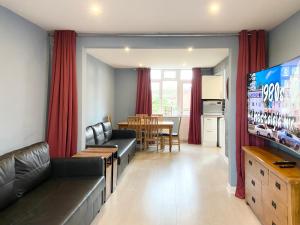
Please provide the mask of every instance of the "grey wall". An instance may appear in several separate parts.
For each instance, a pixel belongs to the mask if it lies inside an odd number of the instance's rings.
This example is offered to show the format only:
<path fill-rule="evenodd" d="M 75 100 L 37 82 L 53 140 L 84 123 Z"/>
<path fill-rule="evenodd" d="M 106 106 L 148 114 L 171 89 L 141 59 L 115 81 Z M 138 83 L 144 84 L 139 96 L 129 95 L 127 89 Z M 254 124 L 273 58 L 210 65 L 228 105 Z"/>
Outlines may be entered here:
<path fill-rule="evenodd" d="M 298 12 L 279 25 L 269 32 L 269 66 L 271 67 L 289 60 L 297 56 L 300 56 L 300 12 Z M 297 154 L 285 147 L 274 142 L 269 142 L 269 145 L 273 147 L 281 150 L 295 157 L 300 158 L 298 154 Z"/>
<path fill-rule="evenodd" d="M 45 135 L 47 108 L 48 78 L 48 35 L 46 31 L 18 16 L 0 5 L 0 101 L 0 155 L 20 147 L 26 146 L 35 142 L 44 140 Z"/>
<path fill-rule="evenodd" d="M 269 66 L 273 66 L 281 63 L 300 55 L 300 11 L 290 17 L 286 21 L 279 25 L 269 32 Z"/>
<path fill-rule="evenodd" d="M 216 75 L 223 75 L 224 71 L 225 70 L 228 75 L 229 73 L 229 57 L 227 57 L 220 62 L 214 67 L 213 68 L 213 74 Z"/>
<path fill-rule="evenodd" d="M 236 109 L 235 105 L 236 91 L 236 73 L 238 49 L 238 36 L 218 36 L 186 37 L 127 37 L 107 36 L 98 36 L 80 36 L 77 40 L 77 76 L 78 86 L 79 122 L 78 120 L 79 128 L 78 149 L 82 149 L 85 145 L 86 112 L 86 101 L 85 103 L 86 84 L 87 48 L 124 48 L 124 46 L 128 46 L 132 48 L 145 48 L 158 49 L 162 48 L 171 49 L 179 49 L 186 48 L 191 45 L 195 48 L 229 48 L 229 63 L 230 77 L 229 92 L 230 96 L 226 113 L 226 132 L 228 136 L 227 144 L 226 148 L 229 149 L 228 155 L 229 163 L 229 183 L 234 186 L 236 185 L 236 172 L 235 149 L 235 113 Z"/>
<path fill-rule="evenodd" d="M 135 69 L 115 69 L 115 104 L 114 111 L 115 111 L 113 119 L 114 125 L 121 121 L 126 121 L 129 115 L 130 116 L 135 115 L 136 94 L 137 88 L 137 73 Z"/>
<path fill-rule="evenodd" d="M 114 69 L 101 61 L 90 55 L 87 55 L 86 78 L 86 125 L 92 125 L 101 121 L 106 121 L 108 115 L 112 116 L 114 109 Z"/>

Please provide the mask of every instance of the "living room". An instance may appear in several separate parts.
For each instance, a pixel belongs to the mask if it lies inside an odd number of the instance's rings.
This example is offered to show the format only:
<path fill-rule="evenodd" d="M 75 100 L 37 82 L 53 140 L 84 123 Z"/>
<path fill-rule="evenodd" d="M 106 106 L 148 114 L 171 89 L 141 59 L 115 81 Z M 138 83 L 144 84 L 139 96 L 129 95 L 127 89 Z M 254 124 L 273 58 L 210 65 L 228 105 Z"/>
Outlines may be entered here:
<path fill-rule="evenodd" d="M 221 1 L 155 2 L 79 1 L 35 1 L 0 0 L 0 124 L 0 224 L 245 224 L 300 224 L 300 193 L 298 111 L 298 87 L 300 44 L 300 2 L 296 0 L 287 1 Z M 277 69 L 286 67 L 291 70 Z M 271 187 L 273 181 L 276 189 Z"/>

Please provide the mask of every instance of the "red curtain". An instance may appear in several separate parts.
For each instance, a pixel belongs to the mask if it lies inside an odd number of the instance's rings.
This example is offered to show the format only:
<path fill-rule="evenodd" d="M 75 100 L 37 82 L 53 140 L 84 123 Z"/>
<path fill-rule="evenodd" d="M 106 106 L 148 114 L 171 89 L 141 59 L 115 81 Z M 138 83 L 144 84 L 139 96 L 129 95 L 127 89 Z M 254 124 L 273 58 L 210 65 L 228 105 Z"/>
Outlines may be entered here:
<path fill-rule="evenodd" d="M 266 35 L 264 30 L 256 31 L 250 31 L 242 30 L 239 35 L 239 49 L 238 62 L 236 96 L 236 150 L 237 182 L 237 186 L 235 195 L 239 198 L 245 198 L 245 181 L 244 154 L 241 147 L 247 145 L 264 146 L 264 140 L 258 137 L 249 134 L 247 130 L 248 126 L 247 125 L 247 75 L 251 72 L 259 71 L 266 68 Z"/>
<path fill-rule="evenodd" d="M 152 113 L 152 99 L 151 84 L 150 71 L 152 71 L 148 68 L 138 68 L 137 71 L 137 88 L 136 107 L 136 114 L 146 114 L 151 115 Z"/>
<path fill-rule="evenodd" d="M 201 144 L 201 123 L 202 103 L 202 89 L 201 91 L 202 84 L 202 80 L 201 69 L 199 68 L 193 68 L 193 75 L 191 93 L 191 104 L 190 109 L 191 107 L 190 114 L 189 126 L 188 143 L 191 144 Z"/>
<path fill-rule="evenodd" d="M 78 110 L 77 95 L 76 72 L 76 33 L 73 31 L 54 31 L 54 40 L 52 64 L 52 73 L 49 105 L 47 139 L 50 149 L 50 154 L 52 158 L 61 157 L 71 157 L 77 150 Z"/>

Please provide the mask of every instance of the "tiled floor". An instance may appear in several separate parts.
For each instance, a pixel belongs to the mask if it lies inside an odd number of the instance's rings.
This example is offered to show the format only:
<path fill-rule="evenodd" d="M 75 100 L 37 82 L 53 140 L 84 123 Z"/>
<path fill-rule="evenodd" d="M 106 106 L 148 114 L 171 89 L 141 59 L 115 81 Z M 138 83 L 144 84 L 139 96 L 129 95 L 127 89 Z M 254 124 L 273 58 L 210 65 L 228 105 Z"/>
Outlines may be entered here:
<path fill-rule="evenodd" d="M 167 151 L 158 153 L 156 151 L 148 152 L 139 152 L 132 163 L 126 168 L 115 192 L 104 206 L 101 212 L 96 218 L 92 225 L 206 225 L 258 225 L 260 224 L 244 201 L 238 199 L 227 192 L 227 165 L 223 157 L 216 148 L 207 148 L 184 144 L 183 143 L 181 152 L 175 151 L 171 153 Z"/>

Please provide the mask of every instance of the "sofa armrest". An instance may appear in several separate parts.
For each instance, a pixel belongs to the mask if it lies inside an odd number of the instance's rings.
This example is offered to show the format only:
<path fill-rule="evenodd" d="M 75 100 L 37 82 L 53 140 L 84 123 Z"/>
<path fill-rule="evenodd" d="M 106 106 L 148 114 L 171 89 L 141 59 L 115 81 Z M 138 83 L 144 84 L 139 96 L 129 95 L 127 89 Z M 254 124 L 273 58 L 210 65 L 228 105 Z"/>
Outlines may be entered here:
<path fill-rule="evenodd" d="M 89 148 L 118 148 L 118 145 L 86 145 L 86 149 Z"/>
<path fill-rule="evenodd" d="M 75 177 L 96 176 L 104 176 L 104 163 L 103 159 L 96 157 L 93 157 L 89 158 L 63 158 L 51 159 L 52 175 L 52 176 L 57 177 Z"/>
<path fill-rule="evenodd" d="M 136 138 L 136 132 L 133 130 L 112 130 L 112 139 L 121 139 Z"/>

